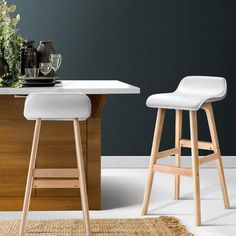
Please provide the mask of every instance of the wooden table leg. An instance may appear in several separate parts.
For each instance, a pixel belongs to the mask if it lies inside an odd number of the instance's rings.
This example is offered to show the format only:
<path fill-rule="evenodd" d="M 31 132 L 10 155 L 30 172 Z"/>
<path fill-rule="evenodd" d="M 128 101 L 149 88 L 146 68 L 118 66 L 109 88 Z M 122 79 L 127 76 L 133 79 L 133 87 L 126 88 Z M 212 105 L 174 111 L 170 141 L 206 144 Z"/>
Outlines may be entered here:
<path fill-rule="evenodd" d="M 92 113 L 91 117 L 87 121 L 87 155 L 86 170 L 87 176 L 88 196 L 90 209 L 101 209 L 101 112 L 102 112 L 106 97 L 105 95 L 90 95 L 92 106 Z"/>

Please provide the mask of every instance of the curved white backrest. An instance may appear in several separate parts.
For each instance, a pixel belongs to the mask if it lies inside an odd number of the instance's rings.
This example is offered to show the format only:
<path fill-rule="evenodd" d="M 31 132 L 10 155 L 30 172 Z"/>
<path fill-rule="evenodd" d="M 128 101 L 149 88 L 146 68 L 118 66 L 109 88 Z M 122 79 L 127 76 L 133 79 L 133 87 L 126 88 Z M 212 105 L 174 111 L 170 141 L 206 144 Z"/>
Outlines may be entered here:
<path fill-rule="evenodd" d="M 38 119 L 47 120 L 71 120 L 75 118 L 81 120 L 85 120 L 89 118 L 91 114 L 91 102 L 89 98 L 85 94 L 75 93 L 58 93 L 34 93 L 27 96 L 25 103 L 24 112 L 24 116 L 29 120 L 34 120 Z"/>
<path fill-rule="evenodd" d="M 188 77 L 183 78 L 180 83 L 176 91 L 175 92 L 185 93 L 190 94 L 198 94 L 207 97 L 212 98 L 214 101 L 218 99 L 216 98 L 222 99 L 226 96 L 227 92 L 227 84 L 226 80 L 222 77 L 206 76 L 186 76 Z"/>

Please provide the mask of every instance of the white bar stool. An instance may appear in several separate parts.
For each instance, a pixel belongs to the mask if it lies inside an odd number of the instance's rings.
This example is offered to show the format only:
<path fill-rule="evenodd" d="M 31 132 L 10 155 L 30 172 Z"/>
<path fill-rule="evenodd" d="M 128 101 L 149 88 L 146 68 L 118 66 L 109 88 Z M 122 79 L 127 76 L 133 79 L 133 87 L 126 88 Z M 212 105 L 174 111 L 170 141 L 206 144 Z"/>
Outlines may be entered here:
<path fill-rule="evenodd" d="M 26 232 L 27 221 L 27 217 L 29 209 L 32 188 L 80 188 L 82 211 L 83 209 L 83 215 L 85 226 L 87 236 L 91 236 L 89 217 L 89 211 L 84 168 L 79 122 L 88 119 L 91 113 L 91 103 L 89 98 L 85 94 L 71 93 L 35 93 L 27 96 L 24 109 L 24 116 L 29 120 L 36 120 L 31 154 L 27 180 L 23 208 L 23 212 L 20 229 L 20 236 L 24 236 Z M 60 120 L 66 120 L 73 121 L 75 139 L 77 162 L 78 168 L 74 169 L 35 169 L 36 158 L 41 124 L 41 120 L 49 120 L 53 121 Z M 59 179 L 63 177 L 63 181 Z M 50 180 L 47 178 L 53 178 Z M 65 178 L 71 178 L 66 180 Z"/>
<path fill-rule="evenodd" d="M 230 207 L 222 162 L 221 154 L 214 117 L 212 106 L 212 102 L 219 101 L 225 98 L 227 91 L 227 84 L 225 79 L 220 77 L 200 76 L 188 76 L 183 79 L 176 90 L 171 93 L 165 93 L 152 95 L 148 98 L 146 103 L 148 107 L 155 108 L 159 108 L 157 115 L 150 160 L 147 183 L 143 202 L 142 211 L 143 215 L 147 214 L 154 174 L 155 171 L 175 174 L 175 200 L 179 199 L 180 187 L 180 176 L 186 176 L 193 177 L 195 208 L 195 225 L 198 226 L 201 224 L 200 188 L 199 177 L 199 165 L 216 159 L 220 179 L 225 208 L 229 208 Z M 165 114 L 166 109 L 176 109 L 175 140 L 175 148 L 160 152 L 159 150 Z M 204 109 L 206 113 L 212 142 L 206 142 L 198 141 L 197 112 L 200 108 Z M 192 169 L 180 168 L 181 147 L 191 148 L 192 154 Z M 190 126 L 191 140 L 182 139 L 182 110 L 186 110 L 189 111 L 190 119 Z M 176 159 L 176 166 L 170 166 L 160 165 L 156 163 L 158 159 L 165 157 L 175 155 Z M 198 149 L 211 150 L 213 153 L 204 157 L 199 158 Z"/>

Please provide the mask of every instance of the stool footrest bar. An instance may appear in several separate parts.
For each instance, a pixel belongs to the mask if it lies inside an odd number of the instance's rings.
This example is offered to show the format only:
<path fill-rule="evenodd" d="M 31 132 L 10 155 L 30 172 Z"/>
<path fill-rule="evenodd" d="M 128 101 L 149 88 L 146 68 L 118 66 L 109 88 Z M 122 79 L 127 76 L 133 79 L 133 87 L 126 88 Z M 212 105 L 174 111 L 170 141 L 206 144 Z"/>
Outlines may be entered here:
<path fill-rule="evenodd" d="M 199 141 L 198 142 L 198 149 L 207 150 L 213 150 L 213 144 L 211 142 Z M 182 139 L 180 141 L 180 146 L 183 147 L 187 148 L 191 148 L 191 140 L 183 139 Z"/>
<path fill-rule="evenodd" d="M 33 176 L 37 178 L 74 178 L 79 177 L 79 170 L 74 168 L 75 169 L 69 168 L 65 169 L 34 169 L 34 171 Z"/>
<path fill-rule="evenodd" d="M 79 188 L 79 180 L 49 180 L 43 179 L 45 180 L 34 180 L 33 183 L 33 188 Z"/>
<path fill-rule="evenodd" d="M 210 161 L 212 161 L 218 159 L 219 156 L 217 156 L 219 155 L 214 153 L 203 157 L 199 159 L 199 165 L 206 163 Z"/>
<path fill-rule="evenodd" d="M 154 164 L 153 167 L 153 171 L 155 171 L 167 173 L 173 174 L 177 175 L 186 176 L 192 177 L 192 171 L 191 169 L 183 168 L 173 167 L 175 166 L 160 165 Z"/>
<path fill-rule="evenodd" d="M 156 160 L 162 158 L 174 155 L 178 152 L 178 148 L 173 148 L 171 149 L 167 149 L 169 150 L 162 151 L 157 154 L 157 156 Z"/>

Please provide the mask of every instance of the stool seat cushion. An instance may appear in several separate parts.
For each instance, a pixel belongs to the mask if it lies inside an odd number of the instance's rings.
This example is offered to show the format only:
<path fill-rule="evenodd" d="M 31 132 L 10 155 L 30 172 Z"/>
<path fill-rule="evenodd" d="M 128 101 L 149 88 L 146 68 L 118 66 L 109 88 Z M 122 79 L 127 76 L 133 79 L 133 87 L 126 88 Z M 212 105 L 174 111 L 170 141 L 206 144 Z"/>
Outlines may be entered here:
<path fill-rule="evenodd" d="M 38 119 L 47 120 L 71 120 L 76 118 L 80 120 L 85 120 L 89 118 L 91 114 L 91 103 L 89 98 L 85 94 L 75 93 L 58 93 L 34 93 L 27 96 L 25 103 L 24 112 L 24 116 L 29 120 L 34 120 Z"/>
<path fill-rule="evenodd" d="M 182 79 L 178 87 L 174 92 L 170 93 L 163 93 L 151 95 L 147 100 L 146 103 L 147 106 L 153 108 L 179 109 L 182 110 L 199 110 L 204 103 L 209 102 L 213 102 L 221 100 L 226 96 L 227 92 L 227 84 L 225 79 L 221 77 L 205 76 L 189 76 Z"/>

